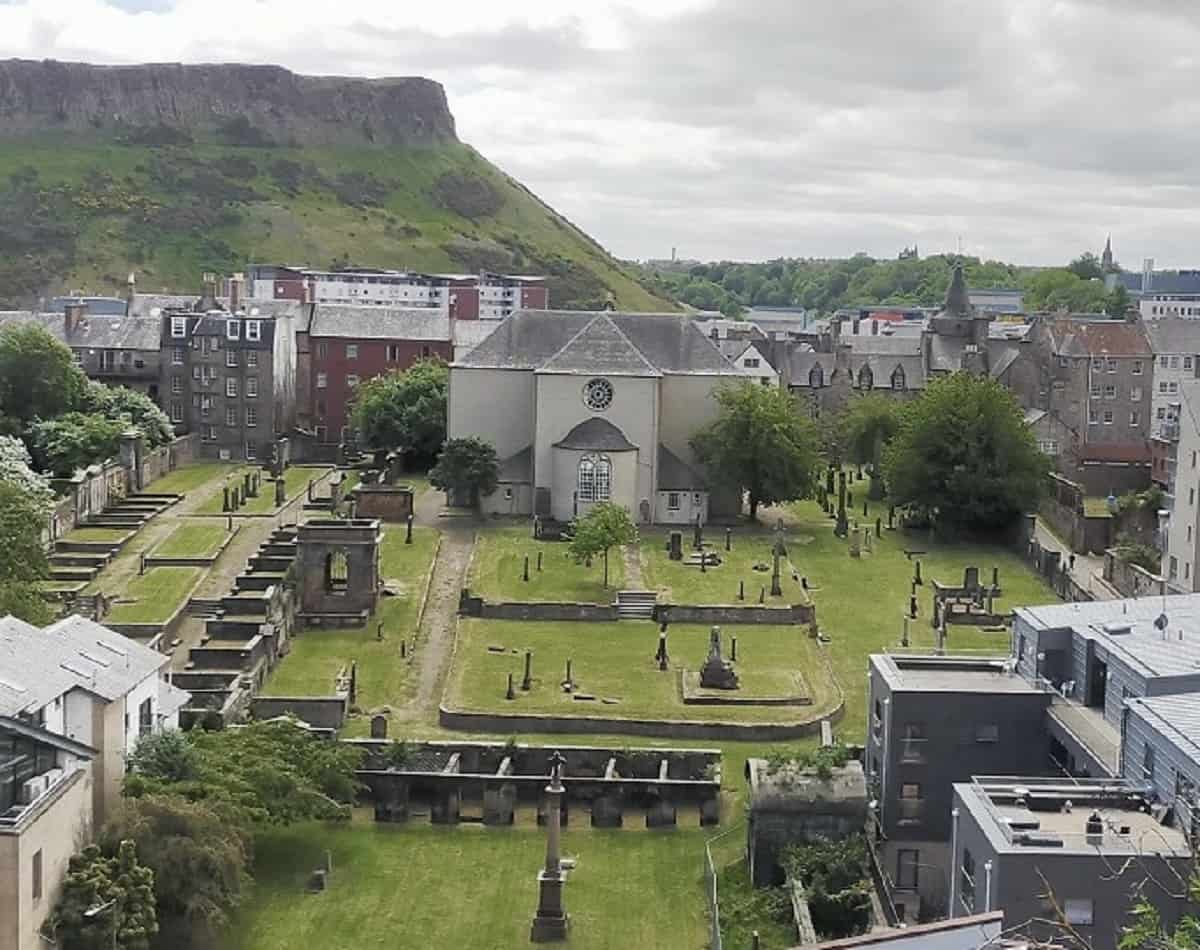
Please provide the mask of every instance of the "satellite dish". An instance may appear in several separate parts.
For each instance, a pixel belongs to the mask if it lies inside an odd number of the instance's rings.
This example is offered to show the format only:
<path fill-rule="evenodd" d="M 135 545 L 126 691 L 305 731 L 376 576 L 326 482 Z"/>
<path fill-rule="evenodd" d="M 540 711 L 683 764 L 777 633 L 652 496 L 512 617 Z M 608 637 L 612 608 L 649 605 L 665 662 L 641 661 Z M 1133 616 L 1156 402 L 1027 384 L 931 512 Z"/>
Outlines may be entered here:
<path fill-rule="evenodd" d="M 1164 611 L 1164 613 L 1160 613 L 1153 622 L 1154 626 L 1161 631 L 1165 629 L 1168 625 L 1168 618 Z"/>

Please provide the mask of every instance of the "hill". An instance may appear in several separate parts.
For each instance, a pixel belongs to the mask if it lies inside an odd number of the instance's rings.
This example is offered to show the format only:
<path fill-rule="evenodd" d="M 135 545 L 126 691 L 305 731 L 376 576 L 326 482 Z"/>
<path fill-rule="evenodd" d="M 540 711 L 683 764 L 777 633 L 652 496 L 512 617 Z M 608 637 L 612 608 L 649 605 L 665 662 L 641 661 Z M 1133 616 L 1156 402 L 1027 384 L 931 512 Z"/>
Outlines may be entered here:
<path fill-rule="evenodd" d="M 341 263 L 429 271 L 489 270 L 546 274 L 555 307 L 600 307 L 611 294 L 621 309 L 674 309 L 673 305 L 641 284 L 641 272 L 613 259 L 599 244 L 459 139 L 441 85 L 422 78 L 368 80 L 299 76 L 277 67 L 165 65 L 114 67 L 12 60 L 0 62 L 0 305 L 18 305 L 42 294 L 73 289 L 96 293 L 115 292 L 133 270 L 143 291 L 193 288 L 203 271 L 233 272 L 252 262 L 284 262 L 326 267 Z"/>

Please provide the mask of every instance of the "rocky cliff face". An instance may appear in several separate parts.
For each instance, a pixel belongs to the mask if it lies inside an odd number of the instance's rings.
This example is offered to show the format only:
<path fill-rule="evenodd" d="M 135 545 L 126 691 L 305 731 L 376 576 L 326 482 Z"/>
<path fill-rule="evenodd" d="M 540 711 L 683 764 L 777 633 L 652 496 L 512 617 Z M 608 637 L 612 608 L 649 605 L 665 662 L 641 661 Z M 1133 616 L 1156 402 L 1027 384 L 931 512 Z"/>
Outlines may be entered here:
<path fill-rule="evenodd" d="M 234 144 L 338 144 L 417 145 L 456 140 L 454 122 L 441 84 L 418 77 L 372 79 L 302 76 L 277 66 L 148 64 L 132 66 L 102 66 L 52 61 L 0 60 L 0 138 L 12 138 L 47 132 L 111 133 L 133 141 L 178 140 L 215 134 Z"/>

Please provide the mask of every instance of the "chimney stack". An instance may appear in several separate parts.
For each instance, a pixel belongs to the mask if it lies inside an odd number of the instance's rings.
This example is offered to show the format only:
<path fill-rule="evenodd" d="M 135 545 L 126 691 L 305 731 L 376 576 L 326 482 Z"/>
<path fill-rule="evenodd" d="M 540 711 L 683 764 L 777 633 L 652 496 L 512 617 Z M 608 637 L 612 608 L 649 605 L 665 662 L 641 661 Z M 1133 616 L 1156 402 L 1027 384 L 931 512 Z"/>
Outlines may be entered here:
<path fill-rule="evenodd" d="M 873 317 L 871 320 L 871 335 L 874 336 L 878 335 L 879 329 L 879 321 Z"/>
<path fill-rule="evenodd" d="M 133 306 L 136 290 L 136 277 L 135 273 L 131 271 L 128 276 L 126 284 L 126 291 L 125 298 L 128 305 Z"/>
<path fill-rule="evenodd" d="M 245 276 L 241 273 L 235 273 L 230 277 L 229 282 L 230 311 L 234 313 L 238 312 L 241 306 L 242 286 Z"/>
<path fill-rule="evenodd" d="M 65 332 L 68 337 L 76 330 L 86 317 L 88 310 L 87 304 L 81 301 L 69 302 L 65 304 L 64 311 Z"/>

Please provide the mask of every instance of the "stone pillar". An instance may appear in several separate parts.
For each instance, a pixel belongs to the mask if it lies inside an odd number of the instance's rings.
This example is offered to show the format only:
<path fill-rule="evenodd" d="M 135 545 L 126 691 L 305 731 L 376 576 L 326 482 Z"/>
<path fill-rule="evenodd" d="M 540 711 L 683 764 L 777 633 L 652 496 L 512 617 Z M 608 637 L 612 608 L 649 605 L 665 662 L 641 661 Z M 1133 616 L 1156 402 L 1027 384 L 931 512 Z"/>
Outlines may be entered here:
<path fill-rule="evenodd" d="M 669 560 L 678 561 L 682 560 L 682 532 L 678 531 L 671 531 L 669 537 Z"/>
<path fill-rule="evenodd" d="M 553 942 L 566 940 L 569 920 L 563 905 L 563 890 L 565 878 L 560 865 L 560 812 L 561 802 L 565 789 L 561 781 L 561 771 L 564 760 L 560 753 L 555 752 L 551 757 L 551 772 L 550 783 L 545 790 L 547 798 L 547 836 L 546 859 L 543 869 L 538 873 L 539 897 L 537 909 L 531 925 L 530 938 L 532 942 Z"/>
<path fill-rule="evenodd" d="M 144 444 L 141 432 L 136 429 L 130 429 L 123 432 L 120 437 L 120 458 L 122 467 L 128 471 L 128 483 L 130 491 L 140 491 L 143 487 L 141 465 L 144 449 Z"/>

